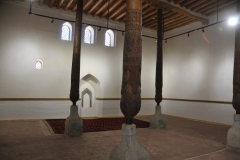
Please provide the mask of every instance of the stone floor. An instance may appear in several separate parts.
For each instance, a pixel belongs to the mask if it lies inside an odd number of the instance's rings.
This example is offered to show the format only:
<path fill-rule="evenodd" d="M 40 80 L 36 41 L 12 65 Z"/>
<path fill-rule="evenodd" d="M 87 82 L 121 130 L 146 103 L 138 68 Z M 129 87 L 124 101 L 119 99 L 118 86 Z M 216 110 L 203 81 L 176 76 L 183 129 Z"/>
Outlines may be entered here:
<path fill-rule="evenodd" d="M 121 130 L 111 131 L 84 133 L 81 137 L 73 138 L 68 138 L 63 135 L 51 135 L 43 121 L 4 121 L 0 122 L 0 160 L 107 160 L 110 152 L 112 148 L 119 144 L 121 137 Z M 167 129 L 163 130 L 158 130 L 146 128 L 137 130 L 136 136 L 139 144 L 149 152 L 151 160 L 240 160 L 240 153 L 229 151 L 225 149 L 228 126 L 217 125 L 194 121 L 168 116 L 167 117 Z M 151 117 L 139 117 L 137 118 L 149 121 Z"/>

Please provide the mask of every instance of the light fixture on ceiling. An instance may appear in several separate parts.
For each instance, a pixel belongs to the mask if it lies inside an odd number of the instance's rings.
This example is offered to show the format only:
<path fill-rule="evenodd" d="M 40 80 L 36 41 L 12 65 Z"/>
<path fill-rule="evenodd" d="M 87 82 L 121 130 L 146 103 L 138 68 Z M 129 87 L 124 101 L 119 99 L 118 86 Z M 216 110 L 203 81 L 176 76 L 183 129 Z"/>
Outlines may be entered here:
<path fill-rule="evenodd" d="M 55 22 L 54 21 L 54 19 L 52 19 L 51 23 Z"/>
<path fill-rule="evenodd" d="M 238 16 L 234 16 L 236 17 L 232 17 L 228 19 L 228 25 L 233 26 L 235 26 L 238 22 Z"/>
<path fill-rule="evenodd" d="M 167 39 L 165 39 L 165 43 L 167 43 Z"/>
<path fill-rule="evenodd" d="M 123 37 L 124 36 L 124 32 L 122 32 Z"/>
<path fill-rule="evenodd" d="M 190 32 L 188 32 L 188 38 L 190 36 Z"/>
<path fill-rule="evenodd" d="M 101 31 L 101 27 L 99 27 L 98 31 Z"/>
<path fill-rule="evenodd" d="M 202 32 L 205 32 L 204 28 L 202 28 Z"/>

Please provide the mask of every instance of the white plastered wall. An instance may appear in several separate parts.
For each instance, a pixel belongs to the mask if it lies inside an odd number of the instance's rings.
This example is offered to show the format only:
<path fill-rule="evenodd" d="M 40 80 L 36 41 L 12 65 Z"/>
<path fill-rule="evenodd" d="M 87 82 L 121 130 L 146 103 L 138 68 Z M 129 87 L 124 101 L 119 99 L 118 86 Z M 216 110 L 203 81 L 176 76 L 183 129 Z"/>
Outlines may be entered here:
<path fill-rule="evenodd" d="M 0 19 L 1 23 L 0 38 L 0 98 L 65 98 L 69 97 L 70 86 L 71 66 L 73 42 L 61 41 L 60 37 L 62 21 L 55 20 L 52 24 L 50 19 L 28 15 L 29 8 L 21 3 L 0 1 Z M 222 23 L 205 29 L 204 35 L 211 43 L 207 43 L 204 39 L 201 30 L 190 33 L 190 38 L 185 35 L 171 39 L 164 43 L 163 68 L 163 98 L 190 99 L 216 101 L 231 101 L 232 93 L 232 79 L 234 47 L 234 29 L 226 25 L 226 23 Z M 99 82 L 98 86 L 90 81 L 80 86 L 80 94 L 87 87 L 92 90 L 94 98 L 120 98 L 120 94 L 122 75 L 122 57 L 124 36 L 119 32 L 114 32 L 116 36 L 115 47 L 104 47 L 104 36 L 106 29 L 99 31 L 94 26 L 95 34 L 95 40 L 93 45 L 86 44 L 82 43 L 81 54 L 81 68 L 80 79 L 89 74 L 93 75 Z M 71 103 L 70 101 L 0 101 L 0 119 L 22 119 L 65 118 L 68 116 Z M 163 109 L 163 113 L 173 115 L 227 124 L 231 124 L 233 120 L 234 109 L 231 105 L 223 104 L 194 102 L 172 101 L 164 100 L 161 104 Z M 156 40 L 143 37 L 143 46 L 141 82 L 142 98 L 153 98 L 155 91 Z M 93 108 L 85 108 L 81 109 L 80 115 L 84 117 L 95 116 L 101 117 L 122 116 L 120 109 L 119 100 L 93 100 Z M 74 20 L 74 13 L 55 10 L 50 10 L 46 7 L 41 7 L 34 5 L 33 12 L 50 16 Z M 155 104 L 154 100 L 142 100 L 142 106 L 139 115 L 149 115 L 154 113 Z M 106 26 L 106 20 L 84 15 L 83 20 L 85 23 Z M 174 35 L 202 26 L 201 24 L 197 23 L 189 26 L 166 33 L 165 37 Z M 235 8 L 232 8 L 220 14 L 219 18 L 224 19 L 235 12 Z M 35 70 L 35 63 L 37 59 L 42 59 L 44 64 L 43 70 Z M 110 28 L 124 29 L 123 24 L 117 23 L 109 22 Z M 143 29 L 143 35 L 156 36 L 154 31 Z M 213 23 L 216 17 L 212 17 L 210 23 Z M 81 107 L 81 101 L 78 101 L 78 106 Z M 83 29 L 87 26 L 83 24 Z M 74 24 L 72 23 L 74 31 Z"/>

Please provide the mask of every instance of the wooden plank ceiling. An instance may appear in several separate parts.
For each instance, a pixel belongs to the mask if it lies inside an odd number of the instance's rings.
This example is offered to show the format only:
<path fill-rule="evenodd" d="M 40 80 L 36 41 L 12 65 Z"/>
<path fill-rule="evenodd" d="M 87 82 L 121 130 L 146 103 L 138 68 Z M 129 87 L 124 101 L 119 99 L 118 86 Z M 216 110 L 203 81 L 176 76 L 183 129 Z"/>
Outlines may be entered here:
<path fill-rule="evenodd" d="M 168 31 L 199 21 L 199 17 L 193 15 L 200 15 L 207 20 L 208 16 L 213 15 L 211 14 L 216 14 L 217 8 L 217 0 L 168 0 L 163 3 L 176 8 L 174 9 L 168 8 L 170 7 L 163 8 L 164 26 L 164 32 Z M 84 0 L 84 4 L 83 11 L 86 15 L 91 15 L 95 17 L 104 18 L 108 19 L 108 10 L 109 12 L 109 19 L 114 21 L 118 21 L 124 23 L 125 21 L 125 16 L 126 0 Z M 157 29 L 157 19 L 156 21 L 157 13 L 157 8 L 151 2 L 152 0 L 143 0 L 142 7 L 142 19 L 143 27 L 148 28 L 155 30 Z M 69 10 L 75 12 L 77 8 L 77 0 L 39 0 L 39 5 L 41 6 L 46 5 L 50 7 L 48 8 L 53 8 L 62 9 L 66 11 Z M 218 0 L 218 6 L 219 10 L 232 5 L 236 5 L 236 0 Z M 189 13 L 195 13 L 191 15 L 191 17 Z"/>

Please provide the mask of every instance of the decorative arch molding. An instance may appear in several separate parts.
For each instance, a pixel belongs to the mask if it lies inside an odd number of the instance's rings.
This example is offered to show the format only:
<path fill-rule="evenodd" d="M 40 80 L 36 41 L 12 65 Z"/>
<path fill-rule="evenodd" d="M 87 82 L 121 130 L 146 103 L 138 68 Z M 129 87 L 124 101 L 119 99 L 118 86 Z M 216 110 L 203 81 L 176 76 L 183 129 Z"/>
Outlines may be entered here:
<path fill-rule="evenodd" d="M 83 108 L 84 100 L 84 95 L 87 94 L 89 95 L 90 99 L 90 107 L 92 107 L 92 92 L 87 88 L 83 90 L 82 93 L 82 99 L 81 97 L 82 101 L 82 106 Z"/>

